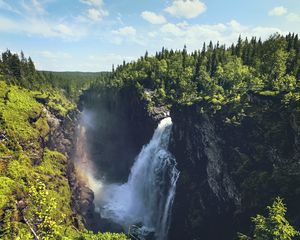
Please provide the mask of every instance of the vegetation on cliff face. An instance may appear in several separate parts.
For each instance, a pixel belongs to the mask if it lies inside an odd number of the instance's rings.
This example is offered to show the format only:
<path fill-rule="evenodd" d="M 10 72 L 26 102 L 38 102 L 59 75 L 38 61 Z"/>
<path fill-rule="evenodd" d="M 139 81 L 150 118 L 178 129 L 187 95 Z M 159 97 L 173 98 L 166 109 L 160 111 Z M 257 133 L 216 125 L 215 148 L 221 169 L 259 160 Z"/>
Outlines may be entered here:
<path fill-rule="evenodd" d="M 72 217 L 73 213 L 70 206 L 71 194 L 66 176 L 66 157 L 58 152 L 49 150 L 45 146 L 48 140 L 50 129 L 47 116 L 49 113 L 48 106 L 40 103 L 35 98 L 40 97 L 41 93 L 25 89 L 14 85 L 10 85 L 1 80 L 0 84 L 1 94 L 0 102 L 1 116 L 0 122 L 1 136 L 0 149 L 1 177 L 3 180 L 0 184 L 1 194 L 0 192 L 1 200 L 0 212 L 1 218 L 1 235 L 2 239 L 31 239 L 33 236 L 30 231 L 29 226 L 36 230 L 37 234 L 46 240 L 46 235 L 53 238 L 59 234 L 59 227 L 63 228 L 62 222 L 66 221 L 65 225 L 72 229 Z M 63 117 L 64 113 L 76 107 L 69 103 L 59 105 L 58 102 L 54 109 Z M 55 95 L 48 97 L 49 102 L 54 101 Z M 68 109 L 64 108 L 63 105 L 68 106 Z M 25 222 L 25 219 L 27 219 L 28 227 Z"/>
<path fill-rule="evenodd" d="M 300 236 L 300 232 L 296 231 L 295 228 L 290 225 L 285 216 L 287 210 L 285 205 L 282 199 L 278 197 L 271 206 L 267 207 L 268 211 L 268 215 L 269 216 L 265 217 L 261 215 L 257 215 L 257 216 L 252 218 L 252 220 L 255 225 L 252 238 L 242 234 L 239 234 L 239 239 L 242 240 L 252 240 L 250 239 L 259 240 L 263 239 L 286 240 L 291 240 L 296 236 Z"/>
<path fill-rule="evenodd" d="M 66 118 L 70 118 L 69 114 L 76 111 L 76 105 L 69 101 L 58 89 L 51 87 L 39 73 L 35 71 L 33 62 L 24 58 L 22 53 L 20 61 L 19 56 L 6 51 L 2 56 L 0 63 L 0 170 L 0 239 L 7 240 L 18 239 L 22 240 L 33 239 L 80 239 L 84 240 L 103 239 L 127 239 L 124 234 L 99 233 L 95 235 L 84 228 L 81 218 L 71 209 L 71 190 L 69 186 L 67 175 L 68 161 L 66 154 L 52 148 L 48 141 L 52 134 Z"/>

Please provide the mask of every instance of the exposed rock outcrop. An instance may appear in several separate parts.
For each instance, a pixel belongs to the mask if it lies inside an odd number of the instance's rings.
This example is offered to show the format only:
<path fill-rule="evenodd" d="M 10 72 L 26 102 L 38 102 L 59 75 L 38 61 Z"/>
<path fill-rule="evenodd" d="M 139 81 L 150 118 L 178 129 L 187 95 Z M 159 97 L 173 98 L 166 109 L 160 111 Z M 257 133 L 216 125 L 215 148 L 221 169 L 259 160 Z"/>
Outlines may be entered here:
<path fill-rule="evenodd" d="M 222 145 L 221 139 L 217 133 L 214 122 L 205 114 L 199 113 L 197 107 L 185 107 L 179 111 L 172 111 L 171 116 L 173 120 L 173 134 L 170 149 L 177 161 L 179 169 L 181 173 L 177 186 L 176 195 L 173 209 L 172 224 L 170 232 L 170 239 L 225 239 L 228 235 L 227 228 L 232 218 L 232 213 L 235 206 L 240 204 L 240 198 L 235 185 L 228 173 L 227 166 L 223 158 Z"/>
<path fill-rule="evenodd" d="M 80 228 L 83 222 L 86 226 L 91 224 L 89 221 L 93 215 L 94 209 L 93 201 L 94 197 L 93 193 L 82 179 L 80 179 L 76 173 L 74 164 L 73 159 L 75 151 L 76 145 L 76 128 L 78 121 L 79 114 L 78 110 L 73 110 L 68 113 L 65 118 L 59 117 L 54 114 L 46 109 L 43 109 L 47 117 L 47 121 L 50 129 L 48 145 L 49 149 L 55 150 L 64 154 L 68 159 L 68 170 L 67 175 L 72 193 L 72 208 L 77 215 L 74 219 L 74 224 Z"/>

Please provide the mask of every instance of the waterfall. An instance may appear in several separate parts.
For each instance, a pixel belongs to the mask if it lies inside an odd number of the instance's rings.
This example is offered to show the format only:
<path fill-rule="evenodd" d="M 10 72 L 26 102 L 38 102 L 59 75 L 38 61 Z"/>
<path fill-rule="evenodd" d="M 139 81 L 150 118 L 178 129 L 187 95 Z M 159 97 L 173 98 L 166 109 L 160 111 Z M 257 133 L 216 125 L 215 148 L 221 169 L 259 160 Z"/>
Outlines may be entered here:
<path fill-rule="evenodd" d="M 144 147 L 136 158 L 127 182 L 123 184 L 112 184 L 104 185 L 100 197 L 95 204 L 99 209 L 102 218 L 108 219 L 122 226 L 126 232 L 133 225 L 139 225 L 140 232 L 145 232 L 154 234 L 154 238 L 158 240 L 166 240 L 170 221 L 171 209 L 175 194 L 176 183 L 179 176 L 179 172 L 176 168 L 176 162 L 174 158 L 167 149 L 169 142 L 172 125 L 171 118 L 165 118 L 159 124 L 150 142 Z"/>

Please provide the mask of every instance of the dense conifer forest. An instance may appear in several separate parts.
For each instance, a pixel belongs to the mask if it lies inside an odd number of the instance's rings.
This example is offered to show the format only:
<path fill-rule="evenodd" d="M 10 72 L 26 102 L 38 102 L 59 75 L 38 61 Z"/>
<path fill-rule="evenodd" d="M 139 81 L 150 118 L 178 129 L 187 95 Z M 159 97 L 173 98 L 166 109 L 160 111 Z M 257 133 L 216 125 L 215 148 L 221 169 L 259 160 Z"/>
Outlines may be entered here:
<path fill-rule="evenodd" d="M 118 66 L 116 70 L 113 69 L 112 78 L 112 85 L 121 86 L 131 84 L 136 84 L 138 88 L 147 89 L 153 92 L 155 101 L 162 104 L 181 104 L 190 105 L 197 102 L 206 102 L 212 109 L 217 110 L 221 109 L 224 105 L 232 103 L 240 103 L 245 104 L 244 94 L 250 91 L 256 92 L 263 95 L 270 96 L 280 95 L 287 102 L 299 99 L 299 94 L 298 96 L 300 72 L 299 66 L 300 42 L 297 35 L 291 33 L 286 36 L 275 34 L 265 41 L 256 38 L 246 39 L 239 38 L 237 43 L 229 47 L 218 43 L 214 44 L 211 41 L 208 45 L 204 43 L 202 49 L 189 54 L 185 46 L 183 50 L 169 50 L 164 48 L 153 56 L 148 56 L 148 53 L 136 61 Z"/>

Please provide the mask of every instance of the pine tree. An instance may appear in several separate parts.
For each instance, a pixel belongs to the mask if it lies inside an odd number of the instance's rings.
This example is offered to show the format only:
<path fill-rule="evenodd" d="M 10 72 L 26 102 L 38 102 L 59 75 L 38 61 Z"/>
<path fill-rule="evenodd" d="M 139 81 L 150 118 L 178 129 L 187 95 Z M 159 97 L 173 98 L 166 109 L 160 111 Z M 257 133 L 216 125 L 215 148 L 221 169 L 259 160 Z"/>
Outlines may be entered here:
<path fill-rule="evenodd" d="M 235 55 L 239 57 L 241 57 L 242 53 L 242 46 L 243 42 L 240 34 L 238 40 L 235 50 Z"/>
<path fill-rule="evenodd" d="M 253 223 L 255 224 L 255 228 L 253 233 L 253 237 L 249 237 L 243 234 L 239 234 L 239 240 L 270 240 L 268 239 L 276 240 L 291 240 L 295 237 L 300 235 L 300 234 L 288 221 L 285 216 L 287 209 L 281 198 L 277 197 L 271 206 L 267 206 L 268 212 L 268 217 L 261 216 L 263 215 L 258 215 L 252 219 Z"/>

